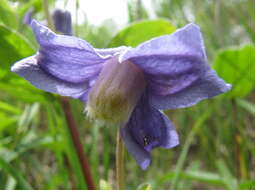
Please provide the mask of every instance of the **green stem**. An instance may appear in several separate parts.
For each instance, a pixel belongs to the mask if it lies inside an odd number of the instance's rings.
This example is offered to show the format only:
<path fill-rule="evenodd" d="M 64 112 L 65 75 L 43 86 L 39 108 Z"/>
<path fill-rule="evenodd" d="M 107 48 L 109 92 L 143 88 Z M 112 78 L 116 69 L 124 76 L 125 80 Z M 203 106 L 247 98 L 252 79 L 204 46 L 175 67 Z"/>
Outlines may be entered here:
<path fill-rule="evenodd" d="M 76 0 L 75 9 L 75 36 L 78 36 L 79 35 L 78 28 L 78 16 L 79 4 L 79 0 Z"/>
<path fill-rule="evenodd" d="M 177 163 L 175 174 L 175 175 L 172 181 L 172 185 L 171 190 L 176 190 L 178 186 L 179 178 L 180 180 L 181 170 L 183 169 L 185 162 L 185 161 L 187 157 L 188 151 L 193 140 L 197 132 L 203 125 L 206 120 L 207 120 L 211 113 L 211 110 L 209 110 L 205 112 L 194 125 L 185 142 L 181 153 Z"/>
<path fill-rule="evenodd" d="M 64 97 L 60 97 L 60 101 L 65 115 L 71 139 L 73 143 L 76 153 L 83 175 L 85 182 L 86 180 L 87 188 L 90 190 L 96 190 L 96 186 L 93 180 L 92 174 L 89 163 L 84 151 L 83 152 L 83 147 L 80 139 L 79 134 L 76 123 L 71 110 L 71 106 L 69 101 L 68 99 Z M 49 12 L 49 7 L 48 0 L 43 0 L 43 2 L 44 10 L 48 25 L 49 28 L 54 31 L 54 27 L 51 16 Z"/>
<path fill-rule="evenodd" d="M 49 28 L 54 29 L 53 22 L 51 16 L 49 12 L 49 7 L 48 0 L 43 0 L 44 13 L 46 17 L 47 23 Z"/>
<path fill-rule="evenodd" d="M 76 123 L 73 116 L 71 109 L 71 106 L 69 101 L 67 98 L 61 97 L 60 100 L 62 106 L 67 122 L 67 124 L 70 134 L 79 162 L 81 169 L 83 173 L 84 180 L 86 181 L 87 186 L 89 190 L 96 190 L 96 186 L 93 180 L 92 174 L 89 163 L 84 151 L 83 152 L 83 147 L 80 138 Z"/>
<path fill-rule="evenodd" d="M 116 176 L 117 190 L 124 190 L 124 147 L 123 142 L 121 138 L 120 132 L 117 133 L 117 137 L 116 154 Z"/>

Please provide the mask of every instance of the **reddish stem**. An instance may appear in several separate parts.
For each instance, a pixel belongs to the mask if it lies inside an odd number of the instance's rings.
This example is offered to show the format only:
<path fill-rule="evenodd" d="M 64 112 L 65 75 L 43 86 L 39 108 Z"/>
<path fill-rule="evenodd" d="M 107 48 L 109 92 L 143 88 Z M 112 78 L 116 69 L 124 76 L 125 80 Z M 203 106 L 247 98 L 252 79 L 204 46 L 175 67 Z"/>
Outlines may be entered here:
<path fill-rule="evenodd" d="M 71 108 L 69 100 L 67 98 L 61 97 L 61 104 L 63 108 L 67 122 L 69 131 L 70 131 L 71 137 L 77 154 L 80 164 L 83 174 L 85 180 L 87 184 L 88 189 L 91 190 L 96 190 L 96 187 L 93 181 L 93 180 L 89 164 L 88 159 L 87 160 L 84 150 L 83 152 L 83 147 L 79 137 L 79 132 L 78 134 L 77 126 L 71 111 Z"/>

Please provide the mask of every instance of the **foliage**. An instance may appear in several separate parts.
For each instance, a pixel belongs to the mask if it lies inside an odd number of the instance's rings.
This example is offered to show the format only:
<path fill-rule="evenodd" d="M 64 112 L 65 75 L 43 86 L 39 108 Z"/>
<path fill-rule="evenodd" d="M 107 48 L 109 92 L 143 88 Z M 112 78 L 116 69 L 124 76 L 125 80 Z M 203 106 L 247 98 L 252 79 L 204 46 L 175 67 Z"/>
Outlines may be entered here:
<path fill-rule="evenodd" d="M 141 43 L 154 37 L 169 34 L 175 31 L 175 27 L 168 21 L 167 20 L 159 19 L 160 20 L 147 21 L 143 21 L 135 23 L 132 25 L 119 32 L 111 41 L 109 45 L 109 47 L 116 47 L 124 45 L 127 46 L 136 46 Z"/>
<path fill-rule="evenodd" d="M 255 50 L 254 44 L 255 36 L 254 27 L 255 16 L 254 1 L 250 0 L 213 1 L 195 0 L 161 0 L 152 2 L 157 19 L 151 20 L 151 11 L 144 8 L 145 1 L 133 1 L 128 2 L 130 24 L 116 34 L 118 26 L 112 21 L 108 21 L 100 26 L 94 26 L 89 21 L 79 25 L 79 36 L 90 42 L 98 48 L 108 46 L 112 47 L 122 45 L 134 46 L 150 38 L 171 33 L 177 28 L 191 21 L 199 24 L 204 35 L 209 61 L 217 71 L 220 76 L 233 85 L 233 90 L 226 95 L 210 101 L 206 101 L 188 109 L 167 112 L 173 121 L 181 138 L 181 145 L 171 150 L 154 150 L 153 155 L 154 159 L 151 167 L 146 171 L 141 171 L 130 156 L 126 153 L 126 189 L 135 190 L 167 189 L 178 190 L 204 189 L 251 190 L 255 188 L 255 174 L 253 169 L 255 160 L 254 138 L 255 108 L 254 96 Z M 13 1 L 0 0 L 0 127 L 0 189 L 7 190 L 24 189 L 28 190 L 37 189 L 49 190 L 64 189 L 86 189 L 86 187 L 68 131 L 63 113 L 57 96 L 49 94 L 35 88 L 31 84 L 10 72 L 10 67 L 15 61 L 34 54 L 36 50 L 36 45 L 31 30 L 26 26 L 22 24 L 22 18 L 29 8 L 34 7 L 34 17 L 41 20 L 45 19 L 41 0 L 31 0 Z M 114 172 L 115 136 L 118 128 L 108 128 L 94 125 L 83 115 L 84 106 L 79 100 L 72 100 L 72 109 L 75 114 L 75 119 L 79 125 L 79 132 L 92 169 L 94 179 L 101 190 L 108 190 L 115 189 Z M 55 8 L 55 0 L 50 0 L 50 9 Z"/>
<path fill-rule="evenodd" d="M 233 88 L 229 94 L 232 97 L 242 97 L 248 95 L 254 89 L 255 79 L 255 74 L 254 76 L 255 70 L 255 47 L 252 45 L 247 45 L 243 47 L 238 49 L 232 49 L 230 48 L 223 51 L 219 53 L 216 57 L 214 65 L 215 70 L 216 70 L 220 77 L 221 77 L 225 80 L 233 85 Z"/>

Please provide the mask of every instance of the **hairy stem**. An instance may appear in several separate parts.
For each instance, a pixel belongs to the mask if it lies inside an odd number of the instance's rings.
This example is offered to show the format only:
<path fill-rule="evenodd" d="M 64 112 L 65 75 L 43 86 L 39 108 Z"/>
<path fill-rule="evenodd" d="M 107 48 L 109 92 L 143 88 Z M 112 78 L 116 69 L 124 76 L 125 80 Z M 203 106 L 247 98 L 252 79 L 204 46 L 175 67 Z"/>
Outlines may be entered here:
<path fill-rule="evenodd" d="M 90 190 L 96 190 L 96 187 L 93 181 L 93 180 L 90 168 L 89 163 L 85 154 L 83 150 L 83 148 L 82 144 L 80 140 L 79 134 L 77 128 L 77 126 L 72 113 L 71 111 L 71 107 L 68 99 L 63 97 L 61 97 L 61 104 L 63 108 L 67 122 L 69 131 L 70 131 L 71 137 L 77 154 L 78 158 L 83 174 L 85 180 L 88 188 Z"/>
<path fill-rule="evenodd" d="M 121 138 L 120 132 L 118 132 L 117 135 L 116 153 L 116 176 L 117 190 L 124 190 L 124 147 L 123 142 Z"/>

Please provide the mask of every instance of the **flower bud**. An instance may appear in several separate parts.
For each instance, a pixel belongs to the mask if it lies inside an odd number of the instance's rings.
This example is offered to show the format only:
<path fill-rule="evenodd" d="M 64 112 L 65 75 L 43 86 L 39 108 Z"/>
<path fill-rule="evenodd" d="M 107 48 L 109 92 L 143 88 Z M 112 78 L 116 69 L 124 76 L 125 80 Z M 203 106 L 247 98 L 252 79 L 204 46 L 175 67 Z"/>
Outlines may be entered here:
<path fill-rule="evenodd" d="M 56 9 L 53 13 L 53 18 L 55 29 L 58 32 L 60 32 L 66 35 L 72 35 L 72 25 L 71 16 L 70 12 L 61 10 L 60 9 Z"/>
<path fill-rule="evenodd" d="M 86 110 L 89 116 L 97 121 L 101 122 L 105 124 L 122 124 L 127 122 L 132 112 L 143 93 L 145 89 L 146 85 L 145 77 L 143 73 L 136 65 L 129 61 L 119 63 L 117 57 L 113 57 L 113 58 L 107 61 L 104 66 L 97 80 L 94 85 L 89 94 Z"/>
<path fill-rule="evenodd" d="M 30 8 L 25 14 L 23 18 L 23 24 L 31 25 L 29 24 L 31 23 L 34 10 L 33 8 Z"/>

